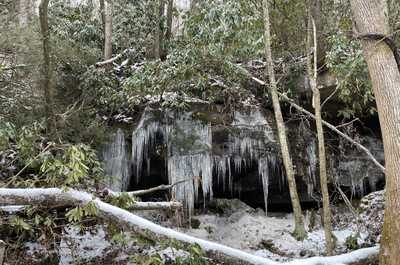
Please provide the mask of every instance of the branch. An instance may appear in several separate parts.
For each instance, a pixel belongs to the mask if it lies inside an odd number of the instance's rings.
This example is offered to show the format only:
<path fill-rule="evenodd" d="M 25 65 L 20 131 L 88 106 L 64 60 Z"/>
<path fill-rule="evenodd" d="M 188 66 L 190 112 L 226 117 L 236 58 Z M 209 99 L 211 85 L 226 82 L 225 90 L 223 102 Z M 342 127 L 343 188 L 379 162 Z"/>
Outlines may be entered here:
<path fill-rule="evenodd" d="M 170 185 L 162 185 L 148 189 L 144 190 L 140 190 L 129 192 L 125 192 L 129 195 L 135 197 L 145 195 L 151 193 L 155 193 L 153 192 L 160 191 L 169 190 L 178 185 L 186 182 L 192 180 L 192 178 L 188 179 L 182 180 Z M 117 196 L 121 194 L 121 192 L 115 192 L 110 190 L 106 190 L 107 193 L 113 196 Z"/>
<path fill-rule="evenodd" d="M 22 68 L 27 68 L 35 66 L 33 65 L 19 64 L 21 65 L 17 65 L 3 68 L 0 67 L 0 70 L 7 71 L 14 70 Z"/>
<path fill-rule="evenodd" d="M 123 57 L 124 56 L 129 55 L 129 54 L 134 52 L 134 49 L 126 49 L 121 53 L 112 58 L 109 59 L 101 62 L 96 63 L 95 66 L 97 67 L 101 67 L 110 64 Z"/>
<path fill-rule="evenodd" d="M 104 202 L 97 198 L 87 193 L 74 190 L 70 190 L 66 192 L 56 188 L 44 189 L 6 189 L 0 188 L 0 205 L 17 205 L 26 204 L 33 205 L 50 206 L 68 203 L 75 206 L 84 205 L 90 202 L 94 203 L 98 210 L 99 216 L 124 227 L 127 227 L 138 233 L 145 231 L 152 233 L 156 237 L 164 237 L 177 240 L 185 243 L 192 244 L 196 243 L 204 250 L 213 253 L 221 254 L 233 258 L 252 264 L 263 265 L 278 265 L 279 263 L 266 258 L 250 254 L 240 250 L 209 241 L 190 236 L 172 229 L 163 227 L 133 214 L 127 211 Z M 333 257 L 317 257 L 301 260 L 297 260 L 287 263 L 287 265 L 301 264 L 302 265 L 312 265 L 323 264 L 328 265 L 349 264 L 363 260 L 378 253 L 380 247 L 372 247 Z"/>
<path fill-rule="evenodd" d="M 367 155 L 371 160 L 381 171 L 385 173 L 385 167 L 381 164 L 380 164 L 369 150 L 365 147 L 359 143 L 354 140 L 350 137 L 339 130 L 333 125 L 329 123 L 322 119 L 322 123 L 327 127 L 348 141 L 357 147 Z M 314 119 L 315 119 L 315 115 L 298 105 L 291 99 L 284 94 L 278 91 L 279 96 L 284 100 L 286 101 L 292 106 L 299 111 Z M 244 68 L 238 65 L 236 65 L 237 67 L 246 72 L 249 77 L 260 85 L 265 86 L 266 84 L 264 81 L 259 79 L 255 77 L 249 72 Z"/>

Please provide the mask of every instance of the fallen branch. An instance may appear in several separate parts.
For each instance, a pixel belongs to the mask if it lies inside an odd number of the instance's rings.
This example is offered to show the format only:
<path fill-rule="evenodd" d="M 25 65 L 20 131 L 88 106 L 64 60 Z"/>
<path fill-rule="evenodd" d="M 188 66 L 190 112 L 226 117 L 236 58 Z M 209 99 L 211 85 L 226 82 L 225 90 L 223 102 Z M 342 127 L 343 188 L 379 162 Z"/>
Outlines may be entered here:
<path fill-rule="evenodd" d="M 167 210 L 178 209 L 182 209 L 183 207 L 182 203 L 177 201 L 172 201 L 170 202 L 135 202 L 130 208 L 129 206 L 129 210 L 156 210 L 163 209 Z"/>
<path fill-rule="evenodd" d="M 109 59 L 101 62 L 96 63 L 95 66 L 97 67 L 101 67 L 110 64 L 127 55 L 134 52 L 134 49 L 126 49 L 121 53 L 112 58 Z"/>
<path fill-rule="evenodd" d="M 385 167 L 381 164 L 380 164 L 369 150 L 365 147 L 359 143 L 354 140 L 350 137 L 339 130 L 333 125 L 323 120 L 322 119 L 322 123 L 327 127 L 357 147 L 364 152 L 379 169 L 383 172 L 385 172 Z M 314 119 L 315 119 L 315 115 L 298 105 L 291 99 L 284 94 L 278 91 L 279 96 L 284 100 L 287 102 L 296 109 L 301 112 Z M 246 72 L 249 77 L 260 85 L 265 86 L 266 84 L 264 81 L 257 78 L 251 75 L 251 73 L 241 66 L 237 65 L 236 64 L 237 67 Z"/>
<path fill-rule="evenodd" d="M 385 173 L 385 167 L 381 164 L 380 164 L 369 150 L 361 144 L 357 142 L 353 139 L 344 133 L 339 130 L 333 125 L 323 120 L 322 119 L 322 123 L 327 127 L 357 147 L 366 154 L 375 165 L 384 173 Z M 282 98 L 299 111 L 309 116 L 315 120 L 315 116 L 311 113 L 295 103 L 289 98 L 285 95 L 285 94 L 279 93 L 281 98 Z"/>
<path fill-rule="evenodd" d="M 162 191 L 169 190 L 178 185 L 186 182 L 192 180 L 192 178 L 188 179 L 182 180 L 170 185 L 162 185 L 148 189 L 144 190 L 140 190 L 128 192 L 124 192 L 127 194 L 134 197 L 141 196 L 148 194 L 153 193 L 157 191 Z M 116 192 L 109 190 L 107 190 L 107 193 L 113 196 L 117 196 L 121 194 L 123 192 Z"/>
<path fill-rule="evenodd" d="M 172 239 L 191 244 L 196 243 L 204 250 L 230 257 L 252 264 L 265 265 L 276 265 L 280 263 L 236 249 L 216 243 L 190 236 L 168 228 L 163 227 L 133 214 L 127 211 L 104 202 L 97 198 L 85 192 L 70 190 L 66 192 L 56 188 L 44 189 L 8 189 L 0 188 L 0 205 L 33 205 L 50 206 L 68 203 L 75 206 L 84 205 L 92 201 L 97 207 L 99 216 L 113 222 L 132 229 L 137 232 L 147 231 L 152 233 L 157 237 L 161 236 Z M 373 247 L 334 257 L 318 257 L 301 260 L 296 260 L 287 264 L 315 265 L 320 264 L 330 265 L 343 264 L 350 264 L 364 259 L 372 255 L 376 255 L 379 251 L 379 247 Z"/>

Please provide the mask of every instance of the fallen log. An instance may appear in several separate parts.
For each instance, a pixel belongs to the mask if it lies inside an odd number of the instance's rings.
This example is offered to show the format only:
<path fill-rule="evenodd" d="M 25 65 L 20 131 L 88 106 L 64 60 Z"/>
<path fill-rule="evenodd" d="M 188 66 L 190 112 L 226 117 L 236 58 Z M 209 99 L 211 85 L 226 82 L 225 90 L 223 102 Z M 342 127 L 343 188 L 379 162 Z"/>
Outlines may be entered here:
<path fill-rule="evenodd" d="M 153 233 L 155 237 L 164 237 L 191 244 L 198 244 L 203 250 L 224 255 L 230 257 L 252 264 L 265 265 L 274 265 L 281 264 L 269 259 L 247 253 L 243 251 L 216 243 L 190 236 L 172 229 L 163 227 L 133 214 L 127 211 L 104 202 L 88 193 L 74 190 L 69 190 L 65 192 L 57 188 L 43 189 L 10 189 L 0 188 L 0 205 L 32 205 L 51 206 L 68 203 L 75 206 L 84 205 L 90 202 L 94 203 L 97 207 L 99 216 L 113 222 L 129 228 L 138 233 L 148 232 Z M 318 257 L 301 260 L 297 260 L 287 263 L 293 265 L 297 264 L 308 265 L 324 264 L 326 265 L 349 264 L 362 260 L 372 255 L 376 255 L 380 249 L 377 247 L 358 250 L 347 254 L 334 257 Z"/>
<path fill-rule="evenodd" d="M 129 55 L 129 54 L 134 52 L 136 50 L 132 49 L 127 49 L 122 52 L 123 53 L 118 54 L 114 57 L 107 60 L 100 62 L 98 62 L 94 65 L 97 67 L 101 67 L 112 63 L 116 61 L 124 56 Z"/>
<path fill-rule="evenodd" d="M 19 196 L 12 196 L 0 197 L 0 208 L 4 208 L 4 206 L 18 206 L 15 211 L 24 209 L 23 205 L 38 205 L 52 207 L 68 207 L 75 206 L 80 204 L 84 204 L 84 202 L 80 202 L 76 196 L 72 197 L 68 195 L 68 192 L 65 193 L 51 196 L 44 193 L 38 198 L 25 197 L 23 198 Z M 172 201 L 170 202 L 136 202 L 129 207 L 129 210 L 169 210 L 182 209 L 183 207 L 182 203 L 177 201 Z M 50 189 L 42 189 L 45 190 L 52 190 Z"/>

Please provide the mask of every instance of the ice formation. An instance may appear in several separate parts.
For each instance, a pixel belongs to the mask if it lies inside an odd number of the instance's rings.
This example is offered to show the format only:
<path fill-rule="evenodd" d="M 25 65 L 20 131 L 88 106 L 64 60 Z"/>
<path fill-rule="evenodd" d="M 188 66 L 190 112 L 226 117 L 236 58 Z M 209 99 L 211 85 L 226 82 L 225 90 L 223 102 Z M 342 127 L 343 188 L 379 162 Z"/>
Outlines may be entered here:
<path fill-rule="evenodd" d="M 120 129 L 113 135 L 112 141 L 108 145 L 103 152 L 104 167 L 106 175 L 110 177 L 107 184 L 110 189 L 116 191 L 126 191 L 128 187 L 129 183 L 130 173 L 130 159 L 128 155 L 125 139 L 125 133 Z"/>
<path fill-rule="evenodd" d="M 154 147 L 156 137 L 161 136 L 168 149 L 167 161 L 169 183 L 172 184 L 184 180 L 188 180 L 182 184 L 175 186 L 172 192 L 174 198 L 185 202 L 186 207 L 190 212 L 198 198 L 200 187 L 204 201 L 213 197 L 213 173 L 215 173 L 219 185 L 226 187 L 231 191 L 241 189 L 234 186 L 233 174 L 242 172 L 257 163 L 260 176 L 260 182 L 263 186 L 265 200 L 267 204 L 268 196 L 268 186 L 269 178 L 272 174 L 281 173 L 277 162 L 276 153 L 269 152 L 268 145 L 275 144 L 274 133 L 265 117 L 257 107 L 246 112 L 234 111 L 233 120 L 230 125 L 229 135 L 226 149 L 223 154 L 213 154 L 212 149 L 213 141 L 211 124 L 194 118 L 193 112 L 165 111 L 161 112 L 148 107 L 144 112 L 140 122 L 132 136 L 132 159 L 133 169 L 137 178 L 143 177 L 142 169 L 145 165 L 150 166 L 149 158 L 150 152 Z"/>
<path fill-rule="evenodd" d="M 318 164 L 316 149 L 316 143 L 315 141 L 312 137 L 311 140 L 307 146 L 306 149 L 307 156 L 309 164 L 308 167 L 308 173 L 309 179 L 307 183 L 307 191 L 309 196 L 312 197 L 313 193 L 314 186 L 316 185 L 317 181 L 316 177 L 317 175 L 316 171 L 317 169 L 317 162 Z"/>

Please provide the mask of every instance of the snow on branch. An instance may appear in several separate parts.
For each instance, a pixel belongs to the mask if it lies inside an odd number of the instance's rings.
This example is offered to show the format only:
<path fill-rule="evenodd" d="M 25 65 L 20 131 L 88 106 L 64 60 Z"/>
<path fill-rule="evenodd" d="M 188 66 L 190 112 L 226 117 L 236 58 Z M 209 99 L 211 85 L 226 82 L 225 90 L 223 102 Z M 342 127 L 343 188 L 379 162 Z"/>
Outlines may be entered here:
<path fill-rule="evenodd" d="M 191 244 L 197 243 L 203 250 L 212 252 L 247 262 L 251 264 L 264 265 L 275 265 L 282 264 L 272 260 L 247 253 L 243 251 L 220 244 L 190 236 L 172 229 L 163 227 L 131 213 L 127 211 L 104 202 L 88 193 L 70 189 L 64 193 L 61 189 L 54 188 L 44 189 L 10 189 L 0 188 L 0 206 L 19 205 L 37 205 L 53 207 L 53 206 L 68 205 L 74 206 L 83 205 L 92 202 L 98 207 L 99 216 L 112 221 L 136 231 L 144 230 L 153 233 L 157 236 L 161 236 Z M 313 265 L 322 264 L 329 265 L 348 264 L 362 260 L 370 256 L 378 254 L 378 247 L 359 250 L 350 253 L 334 257 L 318 257 L 301 260 L 296 260 L 286 264 L 290 265 Z"/>

